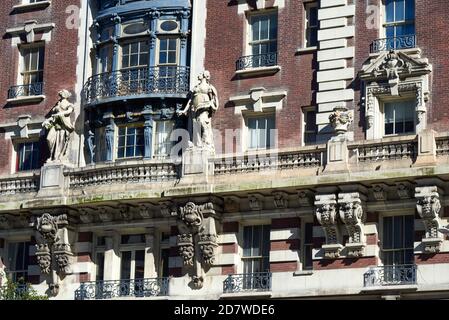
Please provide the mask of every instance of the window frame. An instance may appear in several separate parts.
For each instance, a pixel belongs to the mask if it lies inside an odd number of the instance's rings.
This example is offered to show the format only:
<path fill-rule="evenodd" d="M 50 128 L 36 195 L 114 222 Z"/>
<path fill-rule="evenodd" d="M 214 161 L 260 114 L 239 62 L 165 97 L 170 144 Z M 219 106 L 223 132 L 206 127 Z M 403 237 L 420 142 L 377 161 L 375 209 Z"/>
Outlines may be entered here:
<path fill-rule="evenodd" d="M 179 36 L 171 34 L 162 34 L 164 35 L 160 35 L 157 39 L 156 52 L 156 64 L 159 68 L 160 67 L 179 66 L 180 62 L 180 51 L 181 53 L 180 46 L 180 40 Z M 161 63 L 160 60 L 161 44 L 161 40 L 165 40 L 166 39 L 172 39 L 176 40 L 176 62 L 172 63 Z M 170 51 L 169 49 L 167 53 Z"/>
<path fill-rule="evenodd" d="M 317 39 L 315 44 L 313 45 L 309 45 L 310 39 L 310 32 L 307 32 L 312 29 L 316 29 L 317 34 L 319 29 L 318 10 L 318 2 L 316 1 L 309 1 L 303 3 L 304 13 L 303 15 L 304 23 L 303 44 L 304 42 L 303 48 L 306 49 L 316 48 L 318 45 L 318 33 L 317 35 Z M 317 8 L 317 25 L 315 26 L 310 26 L 310 8 L 311 8 L 313 7 Z"/>
<path fill-rule="evenodd" d="M 120 280 L 128 280 L 123 278 L 122 277 L 122 268 L 123 256 L 123 252 L 131 252 L 130 269 L 130 276 L 129 280 L 133 280 L 136 280 L 135 276 L 136 258 L 136 251 L 143 251 L 144 255 L 143 256 L 143 266 L 145 271 L 146 244 L 146 242 L 139 243 L 123 244 L 122 241 L 122 237 L 128 235 L 132 236 L 133 235 L 140 235 L 143 233 L 127 233 L 125 234 L 120 234 L 119 241 L 119 254 L 120 262 L 119 266 L 120 274 Z M 144 279 L 144 275 L 138 279 Z"/>
<path fill-rule="evenodd" d="M 115 136 L 115 150 L 114 155 L 116 160 L 122 160 L 139 159 L 144 157 L 145 151 L 145 146 L 144 127 L 143 123 L 141 123 L 125 124 L 127 123 L 123 124 L 116 125 Z M 137 135 L 135 135 L 134 156 L 127 157 L 126 155 L 127 141 L 126 137 L 127 137 L 128 128 L 130 128 L 141 129 L 142 133 L 142 155 L 138 155 L 136 156 L 137 139 Z M 123 147 L 124 151 L 124 155 L 123 157 L 119 157 L 119 149 L 123 148 L 119 146 L 120 136 L 120 132 L 119 134 L 121 128 L 125 128 L 125 144 Z"/>
<path fill-rule="evenodd" d="M 313 145 L 317 144 L 317 141 L 318 127 L 316 123 L 317 108 L 314 106 L 310 106 L 306 107 L 302 107 L 302 145 L 304 146 Z M 307 130 L 307 113 L 309 113 L 310 112 L 314 112 L 315 114 L 315 130 L 312 132 L 311 130 Z M 315 141 L 310 143 L 306 142 L 306 134 L 314 134 L 315 136 Z"/>
<path fill-rule="evenodd" d="M 313 255 L 314 257 L 313 250 L 314 249 L 313 234 L 314 224 L 312 219 L 303 218 L 302 220 L 301 218 L 301 231 L 304 230 L 304 232 L 300 232 L 301 234 L 301 240 L 300 238 L 301 246 L 301 250 L 302 252 L 300 253 L 301 259 L 301 270 L 304 271 L 312 271 L 313 269 Z M 310 243 L 306 242 L 306 231 L 307 225 L 311 225 L 311 241 Z M 307 252 L 306 247 L 310 247 L 310 252 L 311 256 L 310 257 L 311 265 L 309 266 L 306 265 L 307 257 Z"/>
<path fill-rule="evenodd" d="M 8 240 L 5 247 L 7 251 L 6 254 L 7 259 L 6 260 L 6 265 L 7 269 L 6 270 L 7 274 L 11 275 L 14 281 L 18 281 L 17 276 L 18 273 L 23 273 L 25 278 L 25 282 L 29 281 L 28 280 L 28 272 L 30 264 L 30 247 L 31 243 L 30 239 L 16 239 L 12 240 Z M 17 245 L 21 243 L 25 245 L 24 248 L 23 262 L 25 269 L 15 270 L 16 266 L 12 267 L 11 262 L 11 245 L 16 243 L 16 250 L 18 249 Z M 17 258 L 17 252 L 14 252 L 14 257 Z M 27 247 L 25 250 L 25 246 Z"/>
<path fill-rule="evenodd" d="M 416 111 L 416 107 L 414 103 L 409 104 L 412 112 L 413 112 L 414 118 L 413 116 L 414 121 L 413 126 L 414 129 L 413 132 L 400 133 L 386 134 L 385 130 L 386 112 L 386 104 L 391 104 L 397 102 L 413 102 L 415 101 L 411 99 L 407 99 L 407 95 L 398 99 L 389 99 L 380 101 L 381 116 L 382 124 L 382 137 L 384 138 L 388 137 L 403 136 L 409 135 L 416 134 L 417 130 L 416 129 L 417 124 Z M 395 122 L 393 122 L 394 124 L 395 126 Z"/>
<path fill-rule="evenodd" d="M 273 109 L 273 111 L 269 111 L 257 113 L 246 113 L 243 118 L 244 125 L 245 129 L 244 130 L 245 134 L 244 141 L 245 151 L 271 150 L 276 148 L 276 143 L 277 141 L 276 136 L 277 132 L 276 119 L 276 113 Z M 260 148 L 261 147 L 253 148 L 250 147 L 251 143 L 250 142 L 251 137 L 249 125 L 249 119 L 257 119 L 266 118 L 266 122 L 272 116 L 274 125 L 273 132 L 274 136 L 271 136 L 271 131 L 269 136 L 270 140 L 270 147 Z M 265 143 L 269 142 L 266 135 L 266 139 Z M 271 140 L 273 140 L 273 145 L 271 145 Z M 268 135 L 268 129 L 267 132 Z"/>
<path fill-rule="evenodd" d="M 276 41 L 276 51 L 271 53 L 277 53 L 279 49 L 279 43 L 278 45 L 279 35 L 279 25 L 278 8 L 272 8 L 270 9 L 265 9 L 247 12 L 246 17 L 246 34 L 245 41 L 246 39 L 245 50 L 245 56 L 253 56 L 253 45 L 258 45 L 264 43 L 272 42 Z M 270 28 L 268 26 L 268 40 L 253 40 L 253 29 L 252 20 L 256 17 L 265 16 L 269 16 L 272 15 L 276 17 L 276 39 L 270 39 L 270 31 L 269 33 Z"/>
<path fill-rule="evenodd" d="M 150 57 L 151 47 L 150 40 L 146 37 L 139 36 L 131 38 L 126 38 L 121 41 L 119 47 L 120 47 L 119 52 L 120 52 L 119 57 L 119 70 L 123 71 L 148 67 L 150 66 Z M 138 50 L 139 50 L 137 54 L 139 58 L 139 63 L 140 63 L 140 55 L 142 54 L 140 50 L 141 46 L 140 42 L 146 42 L 148 46 L 148 51 L 146 52 L 147 58 L 146 64 L 140 64 L 133 66 L 130 66 L 131 62 L 131 48 L 130 46 L 128 57 L 128 66 L 126 67 L 123 66 L 124 46 L 130 45 L 131 46 L 134 42 L 139 44 Z"/>
<path fill-rule="evenodd" d="M 15 165 L 15 172 L 27 172 L 39 169 L 42 166 L 41 159 L 40 141 L 37 139 L 30 139 L 28 140 L 18 140 L 13 142 L 14 149 L 15 153 Z M 36 168 L 24 169 L 20 169 L 21 153 L 21 145 L 25 145 L 26 144 L 33 144 L 31 145 L 37 144 L 37 166 Z M 34 148 L 31 153 L 33 156 L 34 152 Z"/>
<path fill-rule="evenodd" d="M 241 261 L 241 267 L 244 273 L 248 273 L 245 270 L 245 263 L 249 262 L 253 263 L 258 260 L 263 268 L 264 262 L 266 262 L 268 266 L 268 270 L 262 270 L 258 272 L 270 272 L 270 249 L 271 244 L 270 237 L 267 239 L 263 237 L 264 233 L 264 228 L 268 228 L 267 233 L 268 231 L 269 236 L 271 231 L 271 224 L 265 223 L 259 223 L 257 224 L 250 224 L 241 226 L 241 249 L 242 249 L 240 257 Z M 261 227 L 260 236 L 260 247 L 259 247 L 261 255 L 253 255 L 245 256 L 245 228 L 252 228 L 252 235 L 254 235 L 254 229 Z M 251 244 L 254 241 L 254 237 L 252 237 Z M 265 250 L 266 250 L 267 255 L 263 255 Z M 253 247 L 251 245 L 251 251 L 253 251 Z M 253 270 L 251 273 L 255 273 Z M 252 269 L 254 266 L 252 264 Z M 267 259 L 266 261 L 263 259 Z"/>
<path fill-rule="evenodd" d="M 31 85 L 37 83 L 43 83 L 44 81 L 45 62 L 46 56 L 46 46 L 45 41 L 38 41 L 33 43 L 25 44 L 19 44 L 18 47 L 19 54 L 18 79 L 17 81 L 18 85 L 24 85 L 22 86 Z M 33 70 L 26 70 L 26 55 L 29 51 L 37 49 L 38 56 L 37 61 L 37 69 Z M 28 83 L 24 83 L 27 75 L 31 80 L 31 75 L 38 74 L 39 79 L 39 72 L 41 81 L 31 82 L 29 79 Z M 32 60 L 31 55 L 29 59 Z M 41 61 L 41 56 L 43 57 Z M 32 62 L 30 61 L 30 66 Z M 39 64 L 42 63 L 42 65 Z"/>
<path fill-rule="evenodd" d="M 404 20 L 395 20 L 393 22 L 387 22 L 387 1 L 389 0 L 382 0 L 381 4 L 382 8 L 382 12 L 381 23 L 382 26 L 381 31 L 381 37 L 386 38 L 387 38 L 387 28 L 392 26 L 393 28 L 394 26 L 394 37 L 397 37 L 396 28 L 397 26 L 414 25 L 415 32 L 409 35 L 417 34 L 416 33 L 416 5 L 415 0 L 412 0 L 414 4 L 414 18 L 413 20 L 409 19 L 405 19 L 406 15 L 406 1 L 408 0 L 404 0 Z M 396 19 L 396 5 L 394 5 L 394 11 L 393 13 L 394 19 Z M 390 0 L 396 3 L 397 0 Z"/>
<path fill-rule="evenodd" d="M 169 157 L 175 141 L 171 141 L 170 138 L 172 133 L 175 128 L 175 123 L 173 120 L 167 119 L 161 120 L 163 119 L 159 120 L 155 120 L 154 123 L 152 135 L 152 142 L 153 158 L 165 158 Z M 163 123 L 167 123 L 167 122 L 171 123 L 172 127 L 172 128 L 168 136 L 168 138 L 169 142 L 164 142 L 164 144 L 170 144 L 170 147 L 167 154 L 162 154 L 157 152 L 158 148 L 158 129 L 160 124 Z"/>

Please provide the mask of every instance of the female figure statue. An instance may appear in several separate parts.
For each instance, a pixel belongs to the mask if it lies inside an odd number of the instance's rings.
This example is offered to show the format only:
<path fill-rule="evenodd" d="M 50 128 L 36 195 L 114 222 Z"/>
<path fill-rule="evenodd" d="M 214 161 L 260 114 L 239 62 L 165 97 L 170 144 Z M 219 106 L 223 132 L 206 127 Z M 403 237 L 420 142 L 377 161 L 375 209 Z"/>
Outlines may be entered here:
<path fill-rule="evenodd" d="M 61 161 L 66 159 L 66 155 L 70 139 L 70 135 L 74 130 L 74 126 L 71 122 L 70 117 L 74 110 L 73 105 L 67 100 L 71 95 L 69 91 L 65 90 L 61 90 L 58 94 L 59 96 L 59 100 L 50 112 L 50 116 L 44 121 L 42 125 L 47 131 L 47 136 L 46 138 L 50 153 L 49 161 Z"/>
<path fill-rule="evenodd" d="M 180 115 L 187 115 L 187 112 L 190 111 L 190 118 L 192 121 L 192 135 L 193 145 L 197 147 L 204 147 L 209 149 L 214 153 L 214 144 L 212 126 L 212 117 L 219 105 L 217 90 L 210 83 L 210 71 L 205 71 L 198 76 L 199 83 L 194 87 L 190 93 L 190 97 L 185 108 L 177 113 Z"/>

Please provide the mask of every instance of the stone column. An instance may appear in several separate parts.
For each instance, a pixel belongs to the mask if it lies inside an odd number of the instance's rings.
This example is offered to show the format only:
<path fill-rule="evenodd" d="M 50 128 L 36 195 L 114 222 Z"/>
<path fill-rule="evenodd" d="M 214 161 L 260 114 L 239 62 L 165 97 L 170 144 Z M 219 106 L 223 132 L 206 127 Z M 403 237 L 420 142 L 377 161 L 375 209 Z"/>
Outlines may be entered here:
<path fill-rule="evenodd" d="M 114 43 L 113 48 L 112 67 L 112 71 L 115 71 L 119 69 L 119 57 L 118 53 L 119 53 L 120 46 L 117 40 L 117 35 L 119 35 L 121 31 L 121 27 L 120 22 L 121 24 L 121 19 L 118 15 L 113 18 L 114 24 L 115 22 L 114 29 L 114 33 L 113 37 Z"/>
<path fill-rule="evenodd" d="M 117 232 L 113 232 L 106 236 L 106 244 L 104 256 L 104 280 L 120 280 L 120 265 L 119 248 L 120 236 Z"/>
<path fill-rule="evenodd" d="M 145 247 L 144 278 L 157 278 L 157 266 L 159 247 L 160 242 L 155 232 L 155 228 L 147 228 L 145 235 Z"/>

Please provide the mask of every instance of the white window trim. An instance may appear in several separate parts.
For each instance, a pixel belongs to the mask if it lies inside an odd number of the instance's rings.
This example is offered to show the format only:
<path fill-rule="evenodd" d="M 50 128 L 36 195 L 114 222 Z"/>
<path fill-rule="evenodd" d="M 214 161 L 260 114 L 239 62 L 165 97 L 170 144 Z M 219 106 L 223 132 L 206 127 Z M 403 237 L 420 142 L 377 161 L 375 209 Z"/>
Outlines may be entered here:
<path fill-rule="evenodd" d="M 155 120 L 154 123 L 152 130 L 152 142 L 151 140 L 152 146 L 152 153 L 154 154 L 150 155 L 154 158 L 165 158 L 166 156 L 169 157 L 170 155 L 171 154 L 165 155 L 161 155 L 156 153 L 157 135 L 157 127 L 159 123 L 164 122 L 171 122 L 173 126 L 172 132 L 173 132 L 175 124 L 173 120 L 167 119 L 165 120 Z M 171 132 L 169 138 L 169 140 L 171 136 Z M 172 146 L 170 147 L 173 147 L 173 143 L 172 141 Z"/>
<path fill-rule="evenodd" d="M 306 113 L 312 111 L 317 112 L 317 107 L 315 106 L 305 106 L 307 107 L 302 107 L 302 121 L 301 126 L 302 130 L 301 143 L 302 146 L 306 146 L 305 140 L 306 128 Z M 317 132 L 316 133 L 317 135 Z"/>
<path fill-rule="evenodd" d="M 179 36 L 168 33 L 162 35 L 157 38 L 156 53 L 155 62 L 156 60 L 156 66 L 179 66 L 180 60 L 180 51 L 181 53 L 180 46 L 180 40 Z M 159 58 L 160 52 L 160 45 L 161 39 L 168 39 L 166 38 L 172 39 L 176 39 L 176 63 L 164 64 L 160 64 Z"/>
<path fill-rule="evenodd" d="M 266 110 L 268 111 L 255 113 L 256 112 L 245 112 L 242 118 L 243 124 L 242 137 L 243 141 L 242 142 L 243 152 L 255 152 L 263 150 L 276 150 L 278 142 L 277 138 L 276 115 L 275 110 Z M 270 148 L 256 148 L 250 149 L 248 142 L 249 137 L 248 118 L 266 118 L 269 117 L 273 117 L 274 119 L 275 126 L 273 134 L 275 135 L 273 137 L 275 145 Z"/>
<path fill-rule="evenodd" d="M 308 1 L 303 3 L 303 17 L 304 21 L 303 26 L 303 43 L 302 47 L 300 51 L 312 50 L 316 50 L 318 46 L 307 46 L 308 42 L 307 37 L 308 22 L 307 15 L 308 8 L 313 7 L 317 7 L 318 9 L 318 2 L 314 0 L 310 1 Z M 319 31 L 319 21 L 318 24 L 317 28 Z"/>

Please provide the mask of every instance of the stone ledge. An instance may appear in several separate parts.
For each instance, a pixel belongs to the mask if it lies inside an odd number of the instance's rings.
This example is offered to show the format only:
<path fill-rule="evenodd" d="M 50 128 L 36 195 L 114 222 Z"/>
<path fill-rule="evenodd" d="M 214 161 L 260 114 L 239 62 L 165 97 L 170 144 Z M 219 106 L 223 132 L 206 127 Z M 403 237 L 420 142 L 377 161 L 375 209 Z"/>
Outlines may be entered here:
<path fill-rule="evenodd" d="M 27 11 L 31 11 L 36 9 L 43 9 L 47 7 L 51 4 L 51 1 L 49 0 L 45 0 L 47 1 L 43 1 L 32 3 L 28 3 L 16 5 L 13 6 L 13 13 L 19 13 Z"/>
<path fill-rule="evenodd" d="M 281 70 L 281 66 L 272 66 L 270 67 L 265 67 L 251 68 L 243 70 L 237 70 L 235 73 L 236 76 L 243 77 L 248 77 L 256 75 L 271 75 L 276 73 L 280 71 Z"/>
<path fill-rule="evenodd" d="M 11 99 L 7 99 L 7 104 L 14 104 L 33 103 L 38 103 L 44 100 L 47 97 L 44 95 L 38 95 L 34 96 L 30 96 L 15 98 Z"/>
<path fill-rule="evenodd" d="M 258 299 L 265 298 L 269 298 L 273 295 L 271 291 L 265 291 L 263 292 L 248 292 L 228 293 L 224 293 L 220 295 L 220 299 L 226 299 L 247 298 L 253 298 Z"/>

